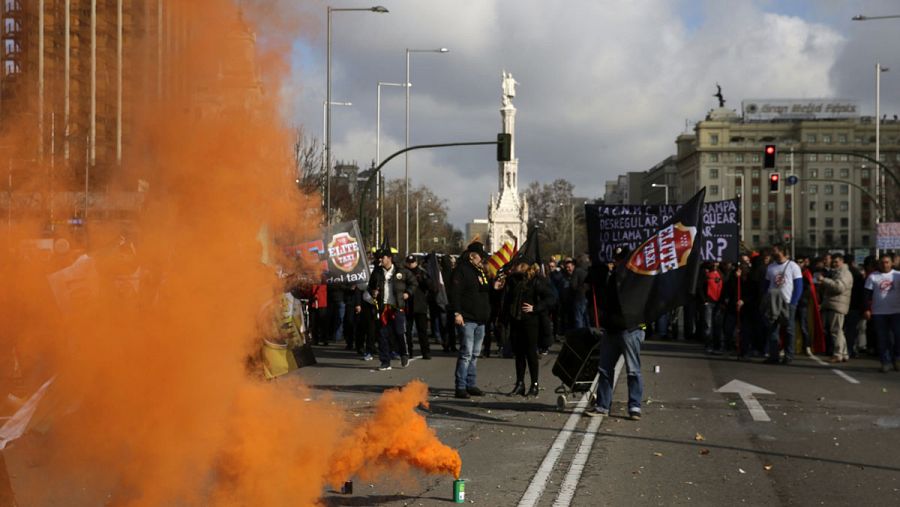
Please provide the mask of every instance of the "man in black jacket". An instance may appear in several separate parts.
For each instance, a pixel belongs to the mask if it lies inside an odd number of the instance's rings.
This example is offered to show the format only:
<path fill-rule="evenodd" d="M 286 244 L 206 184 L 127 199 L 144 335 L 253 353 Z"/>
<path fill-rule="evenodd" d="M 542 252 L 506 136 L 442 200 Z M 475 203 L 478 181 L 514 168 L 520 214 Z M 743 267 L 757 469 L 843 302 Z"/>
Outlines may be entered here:
<path fill-rule="evenodd" d="M 412 333 L 413 323 L 415 325 L 423 360 L 431 360 L 427 326 L 428 306 L 428 297 L 433 288 L 431 278 L 425 270 L 419 266 L 418 259 L 413 255 L 409 255 L 406 259 L 406 266 L 416 281 L 416 287 L 413 291 L 407 306 L 406 335 L 408 350 L 412 353 L 413 348 Z"/>
<path fill-rule="evenodd" d="M 380 362 L 379 371 L 391 370 L 391 349 L 399 351 L 401 359 L 401 367 L 407 367 L 409 360 L 409 352 L 405 338 L 407 302 L 416 287 L 417 281 L 410 271 L 401 266 L 394 264 L 392 255 L 389 250 L 382 250 L 376 254 L 382 263 L 374 269 L 368 285 L 368 290 L 377 305 L 380 329 L 379 336 L 379 354 Z"/>
<path fill-rule="evenodd" d="M 485 332 L 485 324 L 490 320 L 490 307 L 488 279 L 482 268 L 482 263 L 487 257 L 482 244 L 476 241 L 470 244 L 460 258 L 452 275 L 449 288 L 449 305 L 448 312 L 453 318 L 459 340 L 459 352 L 455 374 L 455 397 L 463 399 L 473 396 L 485 395 L 476 385 L 476 367 L 477 359 L 480 354 Z"/>

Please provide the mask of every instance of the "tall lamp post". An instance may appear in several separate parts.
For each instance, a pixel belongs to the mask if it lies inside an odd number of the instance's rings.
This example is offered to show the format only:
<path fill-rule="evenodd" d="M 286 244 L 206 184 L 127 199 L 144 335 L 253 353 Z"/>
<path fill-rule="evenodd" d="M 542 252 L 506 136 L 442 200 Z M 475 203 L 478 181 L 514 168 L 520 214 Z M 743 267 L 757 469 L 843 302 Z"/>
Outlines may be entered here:
<path fill-rule="evenodd" d="M 330 213 L 331 207 L 330 205 L 331 195 L 330 189 L 331 185 L 331 169 L 330 165 L 331 155 L 331 105 L 332 101 L 331 94 L 332 70 L 331 68 L 332 54 L 332 12 L 365 11 L 380 13 L 389 13 L 388 9 L 382 6 L 377 6 L 366 8 L 335 8 L 328 6 L 327 9 L 326 76 L 326 99 L 325 103 L 326 107 L 325 120 L 326 127 L 325 132 L 325 156 L 327 176 L 326 187 L 326 223 L 330 225 L 331 219 Z"/>
<path fill-rule="evenodd" d="M 410 76 L 410 53 L 449 53 L 449 48 L 427 49 L 412 49 L 406 48 L 406 106 L 405 137 L 405 148 L 409 148 L 410 130 L 410 89 L 411 85 Z M 405 153 L 405 172 L 404 176 L 405 198 L 405 221 L 406 223 L 405 246 L 407 253 L 409 250 L 409 223 L 410 219 L 409 196 L 409 153 Z"/>
<path fill-rule="evenodd" d="M 376 114 L 376 153 L 375 162 L 376 168 L 381 162 L 380 152 L 381 98 L 381 89 L 383 86 L 402 87 L 407 87 L 408 83 L 377 82 L 377 89 Z M 376 181 L 376 227 L 375 236 L 377 239 L 377 244 L 381 245 L 383 238 L 383 202 L 381 188 L 381 176 Z M 399 237 L 394 239 L 399 242 Z"/>
<path fill-rule="evenodd" d="M 877 240 L 877 228 L 884 216 L 884 211 L 883 206 L 886 193 L 884 189 L 883 175 L 880 164 L 876 164 L 875 172 L 876 220 L 876 256 L 878 255 Z M 880 74 L 889 70 L 876 61 L 875 75 L 876 83 L 876 112 L 875 116 L 876 126 L 876 135 L 875 160 L 880 162 L 880 125 L 881 121 L 880 114 Z M 852 17 L 852 21 L 863 21 L 887 19 L 896 19 L 900 18 L 900 14 L 892 15 L 868 16 L 860 14 Z"/>
<path fill-rule="evenodd" d="M 335 106 L 341 106 L 348 107 L 352 106 L 352 102 L 346 101 L 330 101 L 332 102 L 323 101 L 323 139 L 326 138 L 330 129 L 329 127 L 330 119 L 327 113 L 329 109 L 328 105 Z M 326 206 L 326 215 L 330 222 L 331 213 L 330 198 L 330 189 L 331 175 L 330 168 L 331 166 L 329 158 L 323 158 L 323 170 L 325 170 L 327 174 L 326 191 L 328 195 Z M 326 142 L 325 149 L 327 154 L 329 149 Z"/>
<path fill-rule="evenodd" d="M 653 183 L 652 182 L 651 187 L 656 188 L 664 188 L 665 194 L 665 200 L 664 202 L 667 206 L 669 203 L 669 185 L 667 184 L 663 184 Z"/>

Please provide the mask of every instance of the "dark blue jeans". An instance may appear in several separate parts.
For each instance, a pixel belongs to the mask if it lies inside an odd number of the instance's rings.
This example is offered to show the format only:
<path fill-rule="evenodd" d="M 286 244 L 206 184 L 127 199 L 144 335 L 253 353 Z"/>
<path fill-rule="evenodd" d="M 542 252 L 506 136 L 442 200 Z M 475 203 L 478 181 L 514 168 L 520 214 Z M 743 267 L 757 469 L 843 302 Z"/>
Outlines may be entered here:
<path fill-rule="evenodd" d="M 889 314 L 887 315 L 873 315 L 872 320 L 875 330 L 877 338 L 879 356 L 882 364 L 890 364 L 891 362 L 900 360 L 900 314 Z"/>
<path fill-rule="evenodd" d="M 611 407 L 615 366 L 620 356 L 624 354 L 627 373 L 628 395 L 628 413 L 640 413 L 643 388 L 641 371 L 640 352 L 641 345 L 644 339 L 644 331 L 640 329 L 635 330 L 610 333 L 603 337 L 600 345 L 599 364 L 598 371 L 599 375 L 597 391 L 597 407 L 603 412 L 608 414 Z"/>
<path fill-rule="evenodd" d="M 398 310 L 394 315 L 393 319 L 384 324 L 379 322 L 380 327 L 379 338 L 379 358 L 382 366 L 386 366 L 390 365 L 391 355 L 392 350 L 400 353 L 401 357 L 409 357 L 409 352 L 407 346 L 405 337 L 406 325 L 406 315 Z"/>

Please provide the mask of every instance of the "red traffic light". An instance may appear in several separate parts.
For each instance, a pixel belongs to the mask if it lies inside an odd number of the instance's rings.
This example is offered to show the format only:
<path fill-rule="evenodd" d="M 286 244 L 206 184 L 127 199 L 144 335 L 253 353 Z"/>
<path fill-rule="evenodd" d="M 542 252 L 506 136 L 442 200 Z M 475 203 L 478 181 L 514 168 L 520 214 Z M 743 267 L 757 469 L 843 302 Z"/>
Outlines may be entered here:
<path fill-rule="evenodd" d="M 778 173 L 774 173 L 770 175 L 770 181 L 777 183 L 780 177 Z"/>
<path fill-rule="evenodd" d="M 777 173 L 770 173 L 769 178 L 769 192 L 778 192 L 779 188 L 780 174 L 776 172 Z"/>
<path fill-rule="evenodd" d="M 775 146 L 773 145 L 767 145 L 765 148 L 765 152 L 767 155 L 771 155 L 775 153 Z"/>

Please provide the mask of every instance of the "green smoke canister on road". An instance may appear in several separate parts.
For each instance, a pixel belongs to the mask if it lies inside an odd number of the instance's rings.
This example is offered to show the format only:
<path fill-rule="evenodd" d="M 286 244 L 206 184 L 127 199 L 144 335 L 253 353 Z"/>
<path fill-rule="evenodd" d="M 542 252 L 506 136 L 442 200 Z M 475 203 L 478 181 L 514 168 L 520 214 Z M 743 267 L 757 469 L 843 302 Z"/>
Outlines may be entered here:
<path fill-rule="evenodd" d="M 454 503 L 465 503 L 465 480 L 459 479 L 454 481 L 453 485 Z"/>

